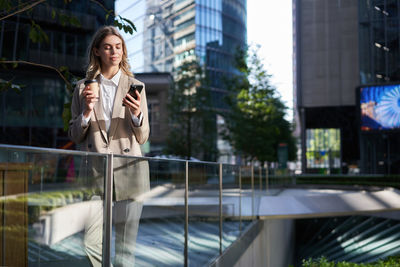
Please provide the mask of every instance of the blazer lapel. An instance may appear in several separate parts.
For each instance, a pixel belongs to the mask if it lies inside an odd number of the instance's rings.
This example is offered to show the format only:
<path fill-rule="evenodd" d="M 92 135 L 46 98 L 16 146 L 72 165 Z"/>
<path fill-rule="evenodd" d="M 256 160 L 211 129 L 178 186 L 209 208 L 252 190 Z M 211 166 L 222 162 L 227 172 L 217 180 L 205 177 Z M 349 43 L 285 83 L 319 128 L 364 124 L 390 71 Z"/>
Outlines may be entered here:
<path fill-rule="evenodd" d="M 122 101 L 129 89 L 129 80 L 128 76 L 123 73 L 122 72 L 119 82 L 118 86 L 113 105 L 112 117 L 109 131 L 108 140 L 110 142 L 117 128 L 119 122 L 119 118 L 124 118 L 125 110 L 125 109 L 122 105 Z"/>
<path fill-rule="evenodd" d="M 102 136 L 105 142 L 108 143 L 106 127 L 104 118 L 103 113 L 103 108 L 101 92 L 99 92 L 99 102 L 98 100 L 94 107 L 94 112 L 95 118 L 99 127 Z M 99 80 L 99 78 L 96 79 Z"/>

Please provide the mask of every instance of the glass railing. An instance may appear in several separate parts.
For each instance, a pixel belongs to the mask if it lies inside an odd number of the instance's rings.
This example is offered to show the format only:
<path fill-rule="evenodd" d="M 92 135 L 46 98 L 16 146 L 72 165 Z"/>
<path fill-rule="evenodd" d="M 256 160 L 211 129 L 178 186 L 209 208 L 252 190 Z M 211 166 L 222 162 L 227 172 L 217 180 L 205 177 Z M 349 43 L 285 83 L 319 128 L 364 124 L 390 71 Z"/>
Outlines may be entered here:
<path fill-rule="evenodd" d="M 274 170 L 253 166 L 243 166 L 206 162 L 139 157 L 4 145 L 0 146 L 0 266 L 185 266 L 208 266 L 219 257 L 237 240 L 242 236 L 257 217 L 263 197 L 277 195 L 287 187 L 310 185 L 314 187 L 334 185 L 355 186 L 389 186 L 400 188 L 399 176 L 356 175 L 333 175 L 329 176 L 311 175 L 277 175 Z"/>
<path fill-rule="evenodd" d="M 1 198 L 0 262 L 1 266 L 160 266 L 206 266 L 218 257 L 241 236 L 257 215 L 257 200 L 267 188 L 265 184 L 266 178 L 254 173 L 256 168 L 207 162 L 138 157 L 5 145 L 0 145 L 0 186 Z"/>
<path fill-rule="evenodd" d="M 205 266 L 215 255 L 219 255 L 221 244 L 221 222 L 223 206 L 220 200 L 220 192 L 219 165 L 215 163 L 193 162 L 188 162 L 188 260 L 188 266 L 196 265 L 201 266 Z"/>
<path fill-rule="evenodd" d="M 241 186 L 240 167 L 235 165 L 221 165 L 222 176 L 222 206 L 223 204 L 221 240 L 222 240 L 221 248 L 223 251 L 231 245 L 241 235 L 242 231 L 248 224 L 248 220 L 242 220 L 241 215 L 242 211 L 242 207 L 240 203 L 241 199 Z"/>
<path fill-rule="evenodd" d="M 102 211 L 104 198 L 103 189 L 107 160 L 107 156 L 98 154 L 26 148 L 0 146 L 0 189 L 1 195 L 0 212 L 0 266 L 51 266 L 61 263 L 71 266 L 90 266 L 89 260 L 87 256 L 88 247 L 102 246 L 101 231 L 103 227 Z M 95 220 L 100 230 L 100 238 L 91 235 L 88 227 Z"/>

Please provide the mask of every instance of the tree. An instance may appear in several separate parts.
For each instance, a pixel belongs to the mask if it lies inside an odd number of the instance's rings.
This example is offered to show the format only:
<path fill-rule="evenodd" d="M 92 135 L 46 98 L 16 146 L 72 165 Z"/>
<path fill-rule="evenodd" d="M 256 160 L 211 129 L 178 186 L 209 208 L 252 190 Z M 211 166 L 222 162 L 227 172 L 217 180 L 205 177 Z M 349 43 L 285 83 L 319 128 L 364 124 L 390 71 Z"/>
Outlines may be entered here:
<path fill-rule="evenodd" d="M 250 161 L 257 160 L 263 164 L 265 162 L 273 162 L 278 160 L 277 150 L 280 143 L 286 143 L 289 151 L 289 160 L 295 159 L 296 155 L 296 146 L 294 137 L 292 135 L 292 125 L 284 118 L 287 108 L 277 94 L 276 89 L 270 82 L 270 77 L 257 55 L 257 49 L 249 50 L 238 50 L 235 56 L 235 61 L 238 74 L 226 79 L 227 88 L 229 88 L 229 92 L 226 98 L 226 102 L 231 111 L 224 114 L 220 114 L 224 117 L 226 129 L 223 132 L 223 136 L 232 146 L 236 151 Z"/>
<path fill-rule="evenodd" d="M 180 156 L 188 159 L 195 157 L 204 160 L 216 160 L 217 156 L 216 143 L 216 130 L 215 115 L 212 111 L 211 106 L 211 98 L 210 91 L 207 80 L 201 67 L 196 61 L 190 61 L 182 64 L 178 69 L 175 76 L 175 84 L 170 87 L 168 109 L 170 121 L 170 130 L 168 135 L 165 153 Z"/>

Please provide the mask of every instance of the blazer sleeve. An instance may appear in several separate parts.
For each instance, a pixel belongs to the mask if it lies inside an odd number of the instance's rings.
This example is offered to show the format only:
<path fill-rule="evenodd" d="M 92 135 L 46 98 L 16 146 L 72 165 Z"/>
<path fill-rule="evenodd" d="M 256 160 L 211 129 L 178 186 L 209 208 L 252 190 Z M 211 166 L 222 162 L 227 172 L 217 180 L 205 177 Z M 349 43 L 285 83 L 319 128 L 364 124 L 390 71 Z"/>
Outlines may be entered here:
<path fill-rule="evenodd" d="M 149 123 L 148 118 L 148 109 L 146 95 L 145 85 L 143 83 L 143 89 L 141 92 L 141 103 L 140 108 L 143 115 L 143 119 L 141 125 L 138 127 L 135 126 L 132 120 L 130 120 L 131 122 L 131 126 L 134 132 L 136 139 L 139 144 L 143 144 L 148 140 L 150 131 Z"/>
<path fill-rule="evenodd" d="M 71 119 L 69 123 L 69 127 L 68 134 L 69 138 L 75 143 L 78 144 L 82 143 L 85 139 L 87 134 L 87 132 L 90 126 L 90 120 L 88 125 L 84 126 L 82 123 L 83 114 L 83 110 L 81 92 L 80 84 L 79 82 L 75 89 L 73 95 L 71 107 Z"/>

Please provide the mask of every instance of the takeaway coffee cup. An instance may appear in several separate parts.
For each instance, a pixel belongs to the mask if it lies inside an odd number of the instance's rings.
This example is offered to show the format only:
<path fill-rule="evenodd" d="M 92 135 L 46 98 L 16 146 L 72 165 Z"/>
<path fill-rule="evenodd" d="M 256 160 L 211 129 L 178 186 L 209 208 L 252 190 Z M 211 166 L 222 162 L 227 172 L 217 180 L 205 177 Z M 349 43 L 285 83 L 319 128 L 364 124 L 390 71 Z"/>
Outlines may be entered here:
<path fill-rule="evenodd" d="M 85 80 L 84 85 L 85 83 L 85 86 L 89 85 L 90 91 L 91 89 L 94 93 L 97 100 L 99 97 L 99 85 L 97 81 L 98 80 L 92 79 L 94 80 Z"/>

